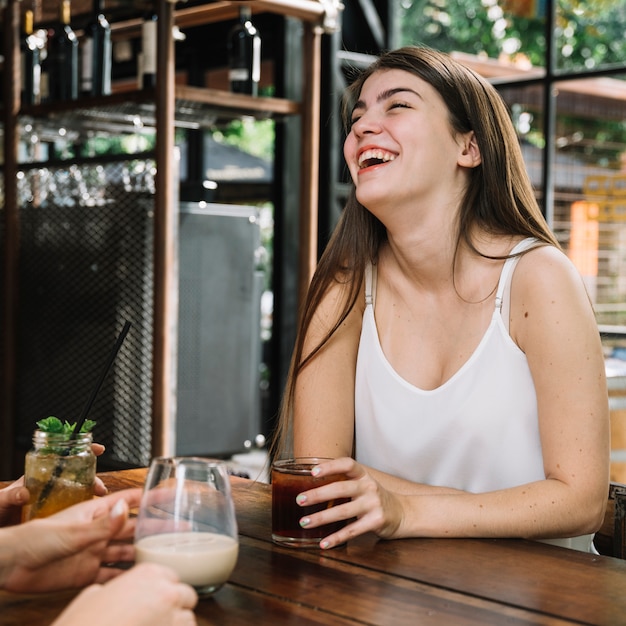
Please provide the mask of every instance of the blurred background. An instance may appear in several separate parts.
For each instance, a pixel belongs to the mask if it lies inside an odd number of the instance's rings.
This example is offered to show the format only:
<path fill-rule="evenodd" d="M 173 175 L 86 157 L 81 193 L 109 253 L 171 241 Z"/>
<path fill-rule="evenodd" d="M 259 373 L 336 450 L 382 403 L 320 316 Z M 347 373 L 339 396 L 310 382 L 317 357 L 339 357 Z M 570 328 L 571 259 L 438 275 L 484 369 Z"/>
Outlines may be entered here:
<path fill-rule="evenodd" d="M 419 42 L 447 52 L 493 82 L 508 104 L 539 203 L 563 247 L 583 276 L 595 308 L 607 356 L 613 436 L 613 479 L 626 480 L 626 3 L 604 0 L 256 0 L 252 2 L 164 2 L 71 0 L 5 0 L 2 10 L 2 176 L 0 180 L 1 326 L 0 343 L 0 479 L 19 475 L 36 421 L 51 414 L 72 421 L 81 412 L 124 319 L 134 324 L 92 408 L 96 439 L 107 446 L 100 469 L 146 465 L 154 453 L 200 454 L 231 458 L 237 467 L 257 471 L 273 428 L 288 367 L 302 292 L 344 204 L 349 187 L 342 156 L 341 95 L 348 82 L 382 50 Z M 59 55 L 67 39 L 67 25 L 76 38 L 77 96 L 63 95 Z M 110 65 L 93 66 L 98 16 L 108 22 Z M 258 76 L 249 84 L 235 83 L 232 72 L 241 63 L 258 64 Z M 101 90 L 85 75 L 94 66 Z M 39 60 L 39 84 L 33 71 L 33 55 Z"/>

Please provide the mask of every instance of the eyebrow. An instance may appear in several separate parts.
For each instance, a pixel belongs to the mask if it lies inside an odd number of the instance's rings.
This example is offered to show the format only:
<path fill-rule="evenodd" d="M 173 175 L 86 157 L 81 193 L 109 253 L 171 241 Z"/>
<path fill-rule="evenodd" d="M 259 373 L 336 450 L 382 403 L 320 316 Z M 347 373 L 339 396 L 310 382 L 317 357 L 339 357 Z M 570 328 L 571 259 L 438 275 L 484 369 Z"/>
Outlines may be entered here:
<path fill-rule="evenodd" d="M 390 98 L 399 93 L 406 92 L 412 93 L 419 98 L 422 99 L 422 96 L 418 92 L 411 88 L 407 87 L 398 87 L 383 91 L 377 96 L 376 101 L 380 102 Z M 352 112 L 357 109 L 365 108 L 366 106 L 364 100 L 358 100 L 352 108 Z"/>

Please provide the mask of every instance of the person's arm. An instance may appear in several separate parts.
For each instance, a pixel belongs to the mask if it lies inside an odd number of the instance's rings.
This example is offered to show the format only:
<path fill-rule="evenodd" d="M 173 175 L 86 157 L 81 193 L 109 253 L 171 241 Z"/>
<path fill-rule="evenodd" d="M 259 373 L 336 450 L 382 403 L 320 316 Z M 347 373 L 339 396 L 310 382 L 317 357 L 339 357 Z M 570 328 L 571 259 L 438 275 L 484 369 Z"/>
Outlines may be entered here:
<path fill-rule="evenodd" d="M 103 498 L 93 499 L 73 506 L 47 518 L 32 521 L 0 530 L 0 587 L 11 591 L 26 592 L 50 591 L 80 587 L 93 582 L 104 582 L 118 575 L 122 571 L 112 567 L 104 567 L 103 564 L 134 560 L 134 548 L 131 541 L 134 529 L 134 522 L 128 518 L 129 507 L 137 506 L 141 495 L 141 489 L 132 489 L 119 492 Z"/>
<path fill-rule="evenodd" d="M 354 397 L 356 362 L 363 315 L 363 308 L 358 303 L 324 347 L 301 371 L 297 380 L 294 404 L 293 431 L 294 456 L 312 456 L 333 458 L 352 455 L 354 439 Z M 304 354 L 310 353 L 334 324 L 346 296 L 347 288 L 335 283 L 325 296 L 317 310 L 305 339 Z M 359 303 L 365 299 L 362 293 L 358 299 Z"/>
<path fill-rule="evenodd" d="M 514 293 L 511 326 L 514 338 L 526 355 L 536 389 L 546 484 L 559 495 L 559 518 L 568 517 L 569 531 L 594 532 L 602 521 L 608 493 L 610 455 L 610 425 L 604 357 L 595 316 L 580 275 L 564 254 L 551 247 L 544 247 L 534 251 L 521 259 L 513 280 L 519 279 L 519 288 Z M 555 528 L 560 524 L 553 520 Z"/>
<path fill-rule="evenodd" d="M 53 623 L 52 626 L 112 626 L 192 626 L 196 624 L 193 608 L 197 602 L 197 596 L 193 588 L 180 582 L 173 570 L 156 564 L 142 563 L 104 585 L 93 585 L 82 591 Z"/>
<path fill-rule="evenodd" d="M 530 252 L 520 260 L 513 279 L 511 319 L 511 335 L 526 354 L 536 388 L 540 432 L 546 479 L 511 488 L 480 494 L 460 492 L 442 493 L 441 489 L 411 484 L 368 469 L 347 458 L 321 465 L 319 476 L 346 471 L 353 480 L 334 483 L 308 493 L 307 504 L 350 496 L 352 502 L 315 514 L 310 526 L 353 517 L 358 519 L 331 537 L 325 546 L 332 547 L 364 532 L 373 531 L 385 538 L 418 536 L 441 537 L 504 537 L 547 538 L 575 536 L 594 532 L 602 522 L 608 489 L 609 463 L 609 418 L 604 363 L 598 331 L 591 306 L 580 276 L 566 257 L 554 248 L 545 247 Z"/>

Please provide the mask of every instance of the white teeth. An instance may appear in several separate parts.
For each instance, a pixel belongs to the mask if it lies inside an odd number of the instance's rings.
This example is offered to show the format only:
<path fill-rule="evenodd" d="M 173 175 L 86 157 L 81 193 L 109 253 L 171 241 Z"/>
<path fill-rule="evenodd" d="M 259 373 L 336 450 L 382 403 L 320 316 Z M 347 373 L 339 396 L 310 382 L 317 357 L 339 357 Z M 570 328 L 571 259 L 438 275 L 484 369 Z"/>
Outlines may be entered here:
<path fill-rule="evenodd" d="M 394 154 L 384 151 L 381 149 L 368 149 L 359 155 L 358 163 L 360 167 L 363 167 L 364 163 L 372 159 L 373 159 L 385 162 L 393 161 L 396 158 Z"/>

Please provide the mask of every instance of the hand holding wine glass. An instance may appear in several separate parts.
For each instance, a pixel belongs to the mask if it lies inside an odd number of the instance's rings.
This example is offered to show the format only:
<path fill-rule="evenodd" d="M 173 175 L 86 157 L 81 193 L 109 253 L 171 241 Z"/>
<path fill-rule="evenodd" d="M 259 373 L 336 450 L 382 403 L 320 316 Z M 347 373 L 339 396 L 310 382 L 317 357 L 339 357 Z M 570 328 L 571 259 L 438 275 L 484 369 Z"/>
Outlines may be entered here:
<path fill-rule="evenodd" d="M 193 586 L 200 597 L 211 595 L 225 583 L 235 566 L 238 554 L 238 537 L 234 506 L 230 489 L 230 483 L 226 464 L 222 461 L 192 457 L 158 457 L 153 460 L 150 466 L 140 506 L 135 534 L 136 562 L 153 562 L 169 566 L 177 572 L 181 580 Z"/>

